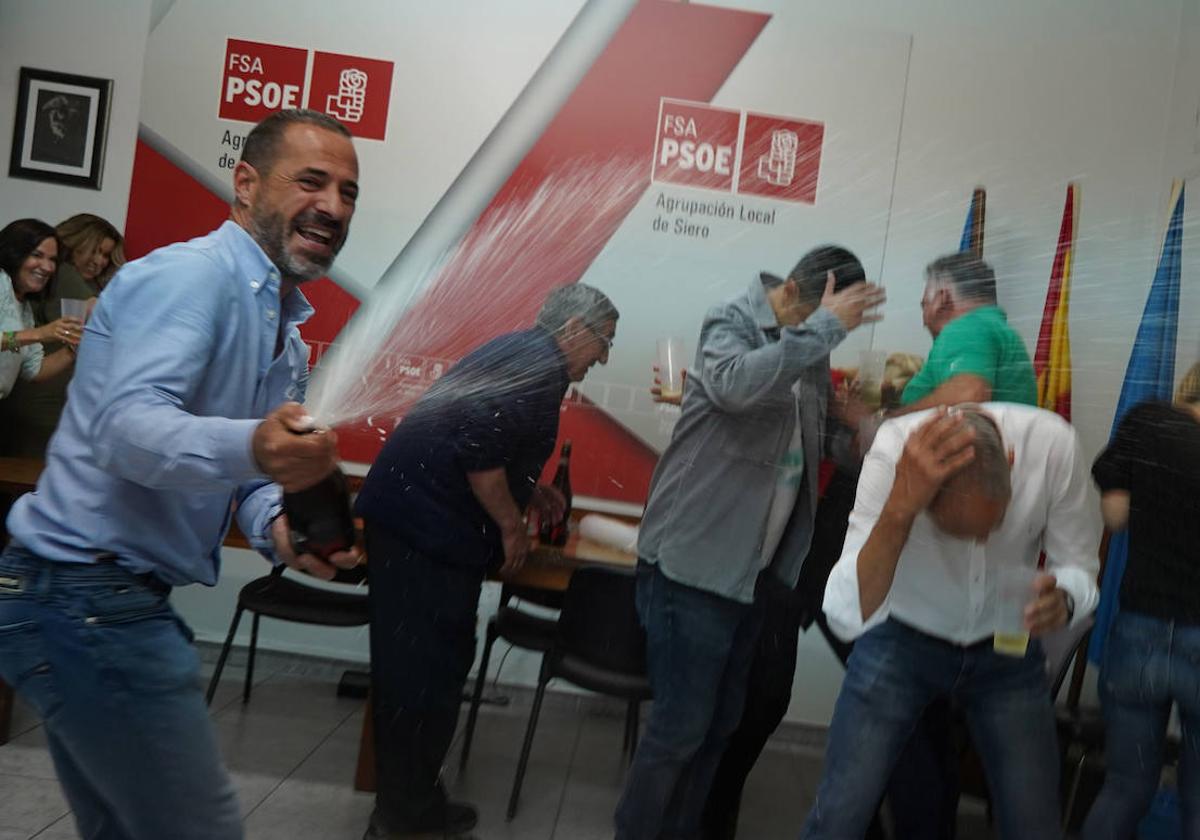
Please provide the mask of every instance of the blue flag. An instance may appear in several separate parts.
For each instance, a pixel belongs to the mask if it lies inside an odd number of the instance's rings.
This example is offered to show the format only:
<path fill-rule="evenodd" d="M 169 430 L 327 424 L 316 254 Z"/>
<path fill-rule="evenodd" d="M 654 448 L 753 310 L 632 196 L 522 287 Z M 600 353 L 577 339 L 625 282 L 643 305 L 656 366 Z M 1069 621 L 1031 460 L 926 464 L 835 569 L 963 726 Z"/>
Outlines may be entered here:
<path fill-rule="evenodd" d="M 1110 442 L 1126 413 L 1135 406 L 1149 400 L 1170 401 L 1173 390 L 1180 290 L 1184 190 L 1181 182 L 1177 189 L 1160 257 L 1127 368 L 1110 435 Z M 1111 534 L 1101 588 L 1101 596 L 1089 649 L 1089 659 L 1100 664 L 1109 630 L 1118 610 L 1118 598 L 1128 552 L 1128 531 Z"/>
<path fill-rule="evenodd" d="M 970 251 L 972 247 L 972 238 L 974 223 L 975 203 L 974 196 L 969 205 L 967 214 L 960 242 L 960 252 Z"/>

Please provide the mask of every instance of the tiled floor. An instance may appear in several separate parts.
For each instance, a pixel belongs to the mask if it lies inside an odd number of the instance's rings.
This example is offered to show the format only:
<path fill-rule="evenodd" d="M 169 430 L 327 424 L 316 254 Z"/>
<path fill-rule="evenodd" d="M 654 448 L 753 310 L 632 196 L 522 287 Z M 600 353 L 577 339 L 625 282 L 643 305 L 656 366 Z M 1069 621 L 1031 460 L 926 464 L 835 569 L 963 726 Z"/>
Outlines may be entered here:
<path fill-rule="evenodd" d="M 240 703 L 240 672 L 229 669 L 212 708 L 222 748 L 240 794 L 249 840 L 359 840 L 371 811 L 372 796 L 352 791 L 352 782 L 362 716 L 362 701 L 336 698 L 331 674 L 303 673 L 266 657 L 256 670 L 257 683 L 249 706 Z M 482 711 L 468 769 L 458 774 L 458 743 L 452 750 L 446 779 L 455 797 L 476 803 L 482 817 L 475 833 L 482 840 L 585 840 L 612 837 L 611 822 L 624 770 L 620 747 L 623 720 L 619 707 L 568 695 L 551 696 L 544 707 L 516 819 L 506 823 L 504 813 L 528 712 L 527 695 L 518 691 L 511 707 L 488 706 Z M 18 704 L 13 740 L 0 749 L 0 840 L 58 840 L 78 837 L 58 786 L 39 721 Z M 813 749 L 773 743 L 762 757 L 747 785 L 739 837 L 760 840 L 796 837 L 816 786 L 820 757 Z M 962 820 L 961 839 L 989 838 L 976 809 Z"/>

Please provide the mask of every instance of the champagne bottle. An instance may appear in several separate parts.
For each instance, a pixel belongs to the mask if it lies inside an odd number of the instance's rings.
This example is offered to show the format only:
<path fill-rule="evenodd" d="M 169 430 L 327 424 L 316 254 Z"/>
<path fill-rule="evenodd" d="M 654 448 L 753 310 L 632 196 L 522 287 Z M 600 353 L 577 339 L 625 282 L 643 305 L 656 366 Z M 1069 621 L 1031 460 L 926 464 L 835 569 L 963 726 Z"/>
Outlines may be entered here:
<path fill-rule="evenodd" d="M 350 504 L 349 487 L 344 473 L 340 469 L 336 469 L 324 479 L 311 487 L 292 493 L 284 493 L 283 508 L 287 516 L 293 548 L 296 554 L 310 553 L 327 560 L 334 552 L 349 550 L 355 543 L 356 531 Z"/>
<path fill-rule="evenodd" d="M 565 545 L 567 541 L 569 516 L 571 511 L 572 495 L 569 474 L 570 457 L 572 445 L 571 440 L 565 440 L 562 447 L 559 461 L 552 484 L 563 496 L 565 503 L 562 516 L 555 521 L 545 516 L 540 523 L 539 532 L 539 540 L 542 544 L 558 546 Z"/>

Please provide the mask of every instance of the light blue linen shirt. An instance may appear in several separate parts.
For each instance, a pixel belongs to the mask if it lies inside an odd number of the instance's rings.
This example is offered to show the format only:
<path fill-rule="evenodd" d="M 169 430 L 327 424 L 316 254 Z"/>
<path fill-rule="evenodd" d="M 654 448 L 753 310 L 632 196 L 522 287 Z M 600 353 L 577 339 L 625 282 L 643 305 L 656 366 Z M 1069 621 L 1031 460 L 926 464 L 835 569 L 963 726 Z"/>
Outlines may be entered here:
<path fill-rule="evenodd" d="M 63 416 L 48 448 L 46 466 L 36 490 L 15 502 L 7 526 L 16 543 L 50 561 L 87 563 L 110 551 L 121 565 L 136 573 L 151 573 L 167 584 L 216 583 L 222 542 L 236 501 L 239 526 L 257 549 L 270 557 L 269 523 L 280 510 L 280 489 L 260 472 L 252 453 L 252 435 L 261 418 L 287 400 L 303 401 L 308 375 L 308 350 L 297 329 L 314 311 L 298 290 L 280 302 L 280 273 L 247 232 L 230 220 L 209 235 L 163 248 L 124 266 L 105 290 L 87 324 Z M 283 352 L 274 355 L 282 318 Z"/>

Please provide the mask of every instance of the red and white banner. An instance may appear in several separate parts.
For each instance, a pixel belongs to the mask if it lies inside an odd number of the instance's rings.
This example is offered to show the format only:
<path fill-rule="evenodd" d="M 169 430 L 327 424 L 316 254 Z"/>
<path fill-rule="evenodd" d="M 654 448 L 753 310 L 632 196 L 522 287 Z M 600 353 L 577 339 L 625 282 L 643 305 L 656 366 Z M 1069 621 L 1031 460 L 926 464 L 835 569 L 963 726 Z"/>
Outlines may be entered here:
<path fill-rule="evenodd" d="M 764 0 L 754 9 L 643 0 L 613 21 L 603 16 L 620 4 L 562 0 L 406 4 L 361 0 L 348 11 L 311 0 L 177 0 L 149 41 L 142 105 L 143 138 L 137 153 L 127 232 L 131 254 L 207 231 L 225 217 L 228 179 L 249 124 L 275 108 L 301 104 L 339 116 L 356 136 L 363 187 L 351 235 L 332 276 L 305 289 L 319 311 L 304 333 L 321 354 L 359 306 L 376 307 L 410 292 L 413 254 L 466 241 L 470 248 L 455 250 L 400 321 L 406 342 L 364 362 L 363 376 L 389 377 L 416 396 L 446 365 L 497 334 L 529 325 L 547 291 L 580 279 L 608 292 L 622 313 L 609 365 L 595 368 L 564 410 L 562 435 L 576 439 L 573 484 L 580 494 L 641 502 L 667 426 L 647 395 L 657 338 L 680 334 L 693 352 L 704 310 L 744 288 L 760 269 L 785 274 L 806 249 L 832 240 L 851 248 L 877 273 L 885 247 L 909 38 L 894 33 L 817 27 L 787 0 Z M 341 434 L 346 457 L 368 462 L 379 447 L 378 431 L 350 429 Z"/>

